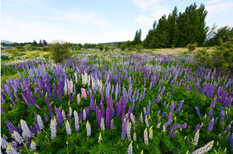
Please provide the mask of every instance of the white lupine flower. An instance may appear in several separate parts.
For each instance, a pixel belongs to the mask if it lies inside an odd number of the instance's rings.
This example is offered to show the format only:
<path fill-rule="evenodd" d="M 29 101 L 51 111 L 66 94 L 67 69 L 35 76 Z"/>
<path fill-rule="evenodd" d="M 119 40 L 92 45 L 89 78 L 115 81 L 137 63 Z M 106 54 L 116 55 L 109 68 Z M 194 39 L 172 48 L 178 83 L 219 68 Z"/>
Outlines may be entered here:
<path fill-rule="evenodd" d="M 12 147 L 10 143 L 7 143 L 6 153 L 9 154 L 18 154 L 17 150 L 16 149 Z"/>
<path fill-rule="evenodd" d="M 87 136 L 91 136 L 91 128 L 88 120 L 86 124 Z"/>
<path fill-rule="evenodd" d="M 141 111 L 140 118 L 140 122 L 143 123 L 143 116 Z"/>
<path fill-rule="evenodd" d="M 144 116 L 146 112 L 146 108 L 144 106 L 143 110 Z"/>
<path fill-rule="evenodd" d="M 55 120 L 56 122 L 55 118 L 53 119 L 51 119 L 50 127 L 51 131 L 51 139 L 54 139 L 56 136 L 56 124 Z"/>
<path fill-rule="evenodd" d="M 74 111 L 75 125 L 76 132 L 77 131 L 79 131 L 79 117 L 76 111 Z"/>
<path fill-rule="evenodd" d="M 66 130 L 67 134 L 71 134 L 72 133 L 71 130 L 70 125 L 68 119 L 66 122 Z"/>
<path fill-rule="evenodd" d="M 67 87 L 68 89 L 67 84 L 67 80 L 65 80 L 64 90 L 64 94 L 67 95 Z"/>
<path fill-rule="evenodd" d="M 4 149 L 8 148 L 7 147 L 7 141 L 3 138 L 1 136 L 1 147 Z"/>
<path fill-rule="evenodd" d="M 71 89 L 70 93 L 73 93 L 73 80 L 71 78 L 70 85 L 70 91 Z"/>
<path fill-rule="evenodd" d="M 101 117 L 101 125 L 100 123 L 101 127 L 100 125 L 101 129 L 101 130 L 105 130 L 105 126 L 104 119 L 105 118 Z"/>
<path fill-rule="evenodd" d="M 127 135 L 128 139 L 131 139 L 131 133 L 130 135 L 131 127 L 131 121 L 130 123 L 128 119 L 127 121 Z"/>
<path fill-rule="evenodd" d="M 199 130 L 195 133 L 194 142 L 193 140 L 193 145 L 197 146 L 198 145 L 199 135 Z"/>
<path fill-rule="evenodd" d="M 35 151 L 36 149 L 36 144 L 32 139 L 30 146 L 30 151 Z"/>
<path fill-rule="evenodd" d="M 133 153 L 133 149 L 132 144 L 133 141 L 132 140 L 128 148 L 128 154 L 132 154 Z"/>
<path fill-rule="evenodd" d="M 207 117 L 206 113 L 203 118 L 206 119 Z"/>
<path fill-rule="evenodd" d="M 69 117 L 72 117 L 72 109 L 70 105 L 69 110 Z"/>
<path fill-rule="evenodd" d="M 16 139 L 14 140 L 17 141 L 20 145 L 24 140 L 17 131 L 14 131 L 13 135 L 12 133 L 12 138 Z"/>
<path fill-rule="evenodd" d="M 152 139 L 153 139 L 153 128 L 152 130 L 153 126 L 152 125 L 149 129 L 149 138 Z"/>
<path fill-rule="evenodd" d="M 31 138 L 32 134 L 26 122 L 27 121 L 25 121 L 21 119 L 20 121 L 21 127 L 23 131 L 25 136 L 29 138 L 30 136 Z"/>
<path fill-rule="evenodd" d="M 147 114 L 145 118 L 145 123 L 148 128 L 149 126 L 149 117 L 148 119 Z"/>
<path fill-rule="evenodd" d="M 66 119 L 66 116 L 64 110 L 62 110 L 62 115 L 63 119 Z"/>
<path fill-rule="evenodd" d="M 86 120 L 86 110 L 84 108 L 83 113 L 83 120 Z"/>
<path fill-rule="evenodd" d="M 136 141 L 137 141 L 136 136 L 136 132 L 134 132 L 133 136 L 133 140 Z"/>
<path fill-rule="evenodd" d="M 100 131 L 98 139 L 98 143 L 102 141 L 102 138 L 101 133 Z"/>
<path fill-rule="evenodd" d="M 40 129 L 43 129 L 44 127 L 42 120 L 40 116 L 41 115 L 37 115 L 37 121 Z"/>
<path fill-rule="evenodd" d="M 156 127 L 156 128 L 160 128 L 161 124 L 161 122 L 159 122 Z"/>
<path fill-rule="evenodd" d="M 214 141 L 212 141 L 208 143 L 204 146 L 194 151 L 192 154 L 202 154 L 209 151 L 209 149 L 210 151 L 214 144 Z"/>
<path fill-rule="evenodd" d="M 140 154 L 143 154 L 143 150 L 142 150 Z"/>
<path fill-rule="evenodd" d="M 74 73 L 75 77 L 75 79 L 76 85 L 78 83 L 78 79 L 77 72 Z"/>
<path fill-rule="evenodd" d="M 134 126 L 135 124 L 135 119 L 133 113 L 131 113 L 130 116 L 131 121 L 133 124 Z"/>
<path fill-rule="evenodd" d="M 147 127 L 144 131 L 144 142 L 147 146 L 148 144 L 148 140 Z"/>
<path fill-rule="evenodd" d="M 166 128 L 164 124 L 163 127 L 162 132 L 165 133 L 166 132 Z"/>

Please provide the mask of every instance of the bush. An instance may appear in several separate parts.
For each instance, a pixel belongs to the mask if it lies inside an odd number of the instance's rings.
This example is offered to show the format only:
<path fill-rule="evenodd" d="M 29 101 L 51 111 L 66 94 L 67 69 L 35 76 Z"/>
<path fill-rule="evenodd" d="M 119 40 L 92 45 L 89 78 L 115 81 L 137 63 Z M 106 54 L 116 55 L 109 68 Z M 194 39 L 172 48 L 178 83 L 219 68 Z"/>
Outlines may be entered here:
<path fill-rule="evenodd" d="M 188 48 L 189 53 L 191 53 L 196 49 L 197 45 L 196 43 L 192 43 L 194 44 L 189 44 L 185 47 Z"/>
<path fill-rule="evenodd" d="M 126 48 L 126 47 L 123 43 L 120 47 L 120 48 L 123 52 Z"/>
<path fill-rule="evenodd" d="M 9 57 L 6 55 L 2 55 L 1 58 L 1 60 L 9 60 Z"/>
<path fill-rule="evenodd" d="M 101 43 L 99 46 L 99 50 L 101 51 L 105 48 L 104 47 Z"/>
<path fill-rule="evenodd" d="M 142 52 L 142 51 L 144 47 L 142 45 L 138 44 L 134 47 L 139 51 L 137 52 Z"/>
<path fill-rule="evenodd" d="M 106 52 L 110 49 L 109 48 L 107 45 L 105 48 L 105 52 Z"/>
<path fill-rule="evenodd" d="M 52 60 L 53 58 L 54 63 L 59 63 L 63 61 L 65 59 L 71 56 L 71 55 L 67 47 L 63 42 L 63 44 L 61 43 L 55 43 L 51 45 L 50 44 L 51 56 Z"/>
<path fill-rule="evenodd" d="M 36 49 L 36 47 L 34 47 L 34 46 L 30 44 L 26 44 L 23 48 L 26 50 L 27 50 L 31 51 Z"/>

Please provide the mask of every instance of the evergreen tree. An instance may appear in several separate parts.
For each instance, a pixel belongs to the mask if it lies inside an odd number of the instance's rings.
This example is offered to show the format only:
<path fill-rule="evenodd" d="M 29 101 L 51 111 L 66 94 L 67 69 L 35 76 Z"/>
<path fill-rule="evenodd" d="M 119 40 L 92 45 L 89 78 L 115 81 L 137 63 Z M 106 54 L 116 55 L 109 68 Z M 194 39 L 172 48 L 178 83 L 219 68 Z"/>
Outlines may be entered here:
<path fill-rule="evenodd" d="M 133 42 L 132 40 L 132 45 L 142 44 L 141 43 L 141 29 L 138 30 L 140 31 L 136 31 L 136 32 Z"/>
<path fill-rule="evenodd" d="M 34 46 L 38 46 L 38 42 L 37 44 L 36 40 L 33 40 L 32 45 Z"/>
<path fill-rule="evenodd" d="M 48 45 L 46 41 L 47 40 L 43 40 L 43 46 L 47 46 Z"/>
<path fill-rule="evenodd" d="M 43 44 L 41 40 L 40 40 L 38 45 L 40 46 L 38 47 L 43 47 Z"/>

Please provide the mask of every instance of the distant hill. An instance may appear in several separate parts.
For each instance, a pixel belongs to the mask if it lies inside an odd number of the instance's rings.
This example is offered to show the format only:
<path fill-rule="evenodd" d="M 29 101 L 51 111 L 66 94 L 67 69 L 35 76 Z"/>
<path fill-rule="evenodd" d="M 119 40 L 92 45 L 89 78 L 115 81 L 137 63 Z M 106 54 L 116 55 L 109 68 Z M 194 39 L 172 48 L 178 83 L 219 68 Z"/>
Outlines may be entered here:
<path fill-rule="evenodd" d="M 11 42 L 7 40 L 1 40 L 1 43 L 9 44 L 13 44 L 15 42 Z"/>

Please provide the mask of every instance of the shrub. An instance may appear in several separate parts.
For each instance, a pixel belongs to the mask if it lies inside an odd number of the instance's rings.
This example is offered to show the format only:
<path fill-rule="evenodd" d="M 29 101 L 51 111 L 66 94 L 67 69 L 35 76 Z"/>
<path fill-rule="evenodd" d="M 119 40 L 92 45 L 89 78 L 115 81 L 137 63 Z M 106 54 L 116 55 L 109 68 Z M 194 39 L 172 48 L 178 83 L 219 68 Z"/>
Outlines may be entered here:
<path fill-rule="evenodd" d="M 120 48 L 123 52 L 126 48 L 126 47 L 123 43 L 120 47 Z"/>
<path fill-rule="evenodd" d="M 188 48 L 189 53 L 191 53 L 196 49 L 197 45 L 196 43 L 192 43 L 194 44 L 189 44 L 185 47 Z"/>
<path fill-rule="evenodd" d="M 109 49 L 109 47 L 107 46 L 105 46 L 105 51 L 106 53 Z"/>
<path fill-rule="evenodd" d="M 30 44 L 26 44 L 23 48 L 26 50 L 27 50 L 31 51 L 36 49 L 36 47 L 34 47 L 34 46 Z"/>
<path fill-rule="evenodd" d="M 137 52 L 142 52 L 142 51 L 144 47 L 142 45 L 138 44 L 134 47 L 139 51 Z"/>
<path fill-rule="evenodd" d="M 1 60 L 9 60 L 9 57 L 6 55 L 2 55 L 1 58 Z"/>
<path fill-rule="evenodd" d="M 67 47 L 64 43 L 57 43 L 59 42 L 52 44 L 50 46 L 51 53 L 50 51 L 51 55 L 52 60 L 53 58 L 54 63 L 59 63 L 63 61 L 65 59 L 71 56 L 71 55 Z"/>
<path fill-rule="evenodd" d="M 102 51 L 104 48 L 105 47 L 101 44 L 98 46 L 100 51 Z"/>

